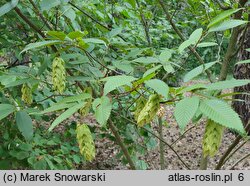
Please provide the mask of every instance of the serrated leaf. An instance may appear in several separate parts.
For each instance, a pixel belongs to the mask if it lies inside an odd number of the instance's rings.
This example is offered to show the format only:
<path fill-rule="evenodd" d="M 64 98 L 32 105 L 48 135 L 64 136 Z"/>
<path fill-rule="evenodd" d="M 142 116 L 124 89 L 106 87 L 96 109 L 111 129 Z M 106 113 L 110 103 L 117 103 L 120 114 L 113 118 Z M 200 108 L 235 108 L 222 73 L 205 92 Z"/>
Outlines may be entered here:
<path fill-rule="evenodd" d="M 14 112 L 15 108 L 13 105 L 7 104 L 0 104 L 0 120 L 1 120 L 6 117 L 13 112 Z"/>
<path fill-rule="evenodd" d="M 136 80 L 138 78 L 135 78 L 131 76 L 121 75 L 117 75 L 119 76 L 112 76 L 102 79 L 102 81 L 106 81 L 105 85 L 104 86 L 104 95 L 106 95 L 110 92 L 121 86 L 130 84 L 131 82 Z"/>
<path fill-rule="evenodd" d="M 196 112 L 199 106 L 199 98 L 197 97 L 193 97 L 189 98 L 185 98 L 179 102 L 177 104 L 174 113 L 174 115 L 179 126 L 182 132 L 184 130 L 187 125 L 195 115 Z"/>
<path fill-rule="evenodd" d="M 11 0 L 11 2 L 9 2 L 0 7 L 0 17 L 5 14 L 7 13 L 17 6 L 18 2 L 18 0 Z"/>
<path fill-rule="evenodd" d="M 106 124 L 108 119 L 109 119 L 112 108 L 112 105 L 110 100 L 107 96 L 103 96 L 103 97 L 95 99 L 93 102 L 92 106 L 95 113 L 95 115 L 97 122 L 101 124 L 103 127 Z"/>
<path fill-rule="evenodd" d="M 150 69 L 149 69 L 143 74 L 143 78 L 154 72 L 162 67 L 162 65 L 158 65 L 154 67 Z"/>
<path fill-rule="evenodd" d="M 156 92 L 161 95 L 165 98 L 167 99 L 168 97 L 169 89 L 168 85 L 164 82 L 158 79 L 150 79 L 152 80 L 145 81 L 145 84 L 149 87 L 151 88 Z"/>
<path fill-rule="evenodd" d="M 66 34 L 64 32 L 60 31 L 48 31 L 47 34 L 48 35 L 55 38 L 55 39 L 64 40 L 66 36 Z"/>
<path fill-rule="evenodd" d="M 211 63 L 207 63 L 203 65 L 201 65 L 192 70 L 185 75 L 183 80 L 185 81 L 183 82 L 186 82 L 192 79 L 200 74 L 204 71 L 211 67 L 218 62 L 209 62 Z"/>
<path fill-rule="evenodd" d="M 250 59 L 246 60 L 243 60 L 236 63 L 235 65 L 244 64 L 249 64 L 250 63 Z"/>
<path fill-rule="evenodd" d="M 202 42 L 204 43 L 200 43 L 196 46 L 201 48 L 205 47 L 218 46 L 218 44 L 214 42 Z"/>
<path fill-rule="evenodd" d="M 102 39 L 92 38 L 87 38 L 82 40 L 86 43 L 100 44 L 104 44 L 103 45 L 107 46 L 105 42 L 106 41 L 100 40 Z"/>
<path fill-rule="evenodd" d="M 201 102 L 200 107 L 199 107 L 202 113 L 210 119 L 228 128 L 235 130 L 241 134 L 245 134 L 245 131 L 241 120 L 237 113 L 226 103 L 225 102 L 220 100 L 213 99 L 211 100 L 205 100 Z"/>
<path fill-rule="evenodd" d="M 207 85 L 207 90 L 219 90 L 231 88 L 242 86 L 246 85 L 250 83 L 250 80 L 245 79 L 243 80 L 244 79 L 240 80 L 233 79 L 231 80 L 221 81 L 217 82 Z"/>
<path fill-rule="evenodd" d="M 38 82 L 38 80 L 37 79 L 29 78 L 23 78 L 25 79 L 20 79 L 5 85 L 5 88 L 8 88 L 24 84 L 25 83 L 29 83 L 34 84 Z"/>
<path fill-rule="evenodd" d="M 91 98 L 91 95 L 87 93 L 81 93 L 81 94 L 70 96 L 64 98 L 57 103 L 55 104 L 71 103 L 69 102 L 83 101 L 83 100 Z"/>
<path fill-rule="evenodd" d="M 180 94 L 191 91 L 199 89 L 205 89 L 206 87 L 206 85 L 205 84 L 197 83 L 199 84 L 195 84 L 184 88 L 181 88 L 181 89 L 177 91 L 177 95 Z"/>
<path fill-rule="evenodd" d="M 159 63 L 160 62 L 159 59 L 152 57 L 139 57 L 141 58 L 134 59 L 133 62 L 135 62 L 145 64 Z"/>
<path fill-rule="evenodd" d="M 196 29 L 190 36 L 189 39 L 185 41 L 180 45 L 178 49 L 181 54 L 184 50 L 185 49 L 191 45 L 193 45 L 197 43 L 200 39 L 202 35 L 203 30 L 202 28 L 198 28 L 200 29 Z"/>
<path fill-rule="evenodd" d="M 242 9 L 242 8 L 238 9 L 232 9 L 224 11 L 211 20 L 211 21 L 207 27 L 209 28 L 217 24 L 225 19 L 231 15 Z"/>
<path fill-rule="evenodd" d="M 80 103 L 73 106 L 68 109 L 60 115 L 60 116 L 55 119 L 49 128 L 49 131 L 51 131 L 59 124 L 63 121 L 71 116 L 81 108 L 84 106 L 85 102 L 80 102 Z"/>
<path fill-rule="evenodd" d="M 59 0 L 52 0 L 54 1 L 48 0 L 43 0 L 40 2 L 40 6 L 42 11 L 46 10 L 47 11 L 56 6 L 60 5 L 61 3 L 61 1 Z"/>
<path fill-rule="evenodd" d="M 204 29 L 201 28 L 197 29 L 190 35 L 189 40 L 194 44 L 196 44 L 200 39 L 202 35 L 203 30 Z"/>
<path fill-rule="evenodd" d="M 55 104 L 48 108 L 43 111 L 39 112 L 31 113 L 32 114 L 43 114 L 52 112 L 61 110 L 63 109 L 72 107 L 78 103 L 67 103 L 69 104 L 63 103 L 65 104 Z"/>
<path fill-rule="evenodd" d="M 224 31 L 228 29 L 231 29 L 244 24 L 248 23 L 248 21 L 238 20 L 234 19 L 232 20 L 227 20 L 223 22 L 216 25 L 215 25 L 208 30 L 208 32 L 213 32 Z"/>
<path fill-rule="evenodd" d="M 164 64 L 166 62 L 168 62 L 172 55 L 172 53 L 170 49 L 167 49 L 163 50 L 159 56 L 160 61 Z"/>
<path fill-rule="evenodd" d="M 181 45 L 180 45 L 178 49 L 179 51 L 179 53 L 181 53 L 188 47 L 193 44 L 193 42 L 189 40 L 184 41 Z"/>
<path fill-rule="evenodd" d="M 48 41 L 44 41 L 33 43 L 28 44 L 20 53 L 20 54 L 26 51 L 37 48 L 45 46 L 48 46 L 56 44 L 63 42 L 59 40 L 50 40 Z"/>
<path fill-rule="evenodd" d="M 71 39 L 75 39 L 81 37 L 81 38 L 87 35 L 89 33 L 87 31 L 81 32 L 83 31 L 72 31 L 74 32 L 70 32 L 67 36 Z"/>
<path fill-rule="evenodd" d="M 19 130 L 28 142 L 29 141 L 32 139 L 33 135 L 33 129 L 32 120 L 28 114 L 26 113 L 28 112 L 22 111 L 18 111 L 16 114 L 16 123 Z"/>

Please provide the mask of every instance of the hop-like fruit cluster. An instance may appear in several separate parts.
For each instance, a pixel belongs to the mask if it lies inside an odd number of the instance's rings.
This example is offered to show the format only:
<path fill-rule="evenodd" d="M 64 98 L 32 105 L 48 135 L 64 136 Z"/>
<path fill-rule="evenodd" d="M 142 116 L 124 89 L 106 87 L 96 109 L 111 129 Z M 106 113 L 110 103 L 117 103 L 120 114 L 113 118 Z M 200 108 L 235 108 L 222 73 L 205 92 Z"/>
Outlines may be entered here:
<path fill-rule="evenodd" d="M 136 102 L 136 108 L 134 112 L 134 117 L 137 122 L 138 117 L 140 113 L 144 107 L 147 101 L 143 96 L 140 96 Z"/>
<path fill-rule="evenodd" d="M 165 115 L 166 111 L 165 107 L 162 105 L 160 105 L 160 107 L 157 113 L 158 118 L 159 117 L 163 117 Z"/>
<path fill-rule="evenodd" d="M 95 145 L 92 137 L 91 132 L 90 130 L 86 124 L 77 124 L 76 132 L 78 144 L 79 144 L 80 153 L 84 156 L 87 161 L 92 161 L 95 157 Z"/>
<path fill-rule="evenodd" d="M 148 101 L 146 103 L 144 107 L 141 111 L 137 119 L 137 123 L 140 127 L 147 123 L 149 123 L 156 115 L 158 111 L 160 104 L 159 105 L 160 97 L 160 96 L 156 94 L 154 94 L 150 96 Z"/>
<path fill-rule="evenodd" d="M 66 83 L 66 79 L 65 64 L 64 60 L 61 58 L 57 57 L 53 60 L 52 69 L 52 75 L 53 89 L 61 94 L 62 94 L 65 89 Z"/>
<path fill-rule="evenodd" d="M 33 102 L 32 93 L 32 91 L 28 84 L 24 83 L 26 84 L 23 84 L 21 89 L 22 95 L 22 99 L 25 103 L 30 104 Z"/>
<path fill-rule="evenodd" d="M 224 127 L 217 123 L 211 120 L 208 120 L 206 125 L 205 132 L 205 133 L 203 137 L 202 147 L 203 149 L 203 155 L 204 157 L 209 156 L 213 157 L 217 152 L 220 146 L 223 135 L 224 129 Z"/>
<path fill-rule="evenodd" d="M 91 107 L 92 101 L 92 99 L 90 98 L 86 100 L 86 102 L 82 108 L 80 108 L 79 112 L 81 115 L 82 116 L 86 116 L 89 112 Z M 88 93 L 88 94 L 92 95 L 92 88 L 91 87 L 87 87 L 86 89 L 85 87 L 84 93 Z"/>

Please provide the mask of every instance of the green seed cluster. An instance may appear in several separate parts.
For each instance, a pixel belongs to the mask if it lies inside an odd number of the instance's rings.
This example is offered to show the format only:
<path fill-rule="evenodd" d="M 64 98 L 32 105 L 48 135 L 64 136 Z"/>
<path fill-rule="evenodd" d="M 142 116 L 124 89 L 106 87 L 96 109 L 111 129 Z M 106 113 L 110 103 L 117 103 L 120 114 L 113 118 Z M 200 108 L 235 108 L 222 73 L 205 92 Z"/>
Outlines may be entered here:
<path fill-rule="evenodd" d="M 138 126 L 142 127 L 145 124 L 150 122 L 156 115 L 160 106 L 159 101 L 160 103 L 160 96 L 156 94 L 154 94 L 150 96 L 148 101 L 146 103 L 144 107 L 141 111 L 137 119 L 137 122 Z"/>
<path fill-rule="evenodd" d="M 136 102 L 136 108 L 134 112 L 134 117 L 137 122 L 138 117 L 140 113 L 144 107 L 147 101 L 143 96 L 140 96 Z"/>
<path fill-rule="evenodd" d="M 89 113 L 92 103 L 92 99 L 90 98 L 86 100 L 86 102 L 82 108 L 80 108 L 79 113 L 82 115 L 80 116 L 85 116 Z M 91 87 L 87 87 L 86 89 L 85 87 L 84 93 L 88 93 L 88 94 L 92 95 L 92 89 Z"/>
<path fill-rule="evenodd" d="M 92 161 L 95 157 L 95 145 L 92 137 L 91 132 L 90 130 L 86 124 L 77 124 L 76 132 L 78 144 L 79 144 L 80 153 L 84 156 L 87 161 Z"/>
<path fill-rule="evenodd" d="M 52 75 L 53 89 L 59 93 L 62 94 L 65 89 L 66 85 L 66 79 L 65 64 L 64 60 L 61 58 L 57 57 L 53 60 L 52 69 Z"/>
<path fill-rule="evenodd" d="M 204 157 L 209 156 L 213 157 L 217 152 L 220 146 L 223 135 L 224 129 L 224 127 L 217 123 L 211 120 L 208 120 L 206 125 L 205 132 L 205 133 L 203 137 L 202 147 L 203 149 L 203 155 Z"/>
<path fill-rule="evenodd" d="M 27 104 L 31 104 L 33 101 L 32 95 L 32 91 L 30 87 L 29 88 L 28 84 L 24 83 L 26 84 L 23 84 L 21 89 L 22 95 L 22 100 Z"/>

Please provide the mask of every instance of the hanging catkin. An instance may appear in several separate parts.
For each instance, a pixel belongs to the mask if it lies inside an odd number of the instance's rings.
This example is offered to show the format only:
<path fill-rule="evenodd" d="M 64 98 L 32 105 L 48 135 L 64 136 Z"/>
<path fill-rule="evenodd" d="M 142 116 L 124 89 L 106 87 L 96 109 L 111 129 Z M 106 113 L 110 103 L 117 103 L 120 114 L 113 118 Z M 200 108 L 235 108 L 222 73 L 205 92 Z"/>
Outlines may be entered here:
<path fill-rule="evenodd" d="M 52 75 L 53 89 L 59 93 L 62 94 L 65 89 L 66 83 L 66 76 L 65 67 L 65 63 L 62 58 L 57 57 L 55 58 L 54 58 L 52 66 Z"/>
<path fill-rule="evenodd" d="M 32 94 L 32 90 L 31 89 L 28 85 L 29 84 L 24 83 L 26 84 L 23 84 L 21 89 L 22 95 L 22 99 L 25 103 L 30 104 L 33 102 Z"/>
<path fill-rule="evenodd" d="M 140 127 L 147 123 L 151 123 L 150 122 L 156 115 L 160 105 L 159 103 L 160 99 L 160 96 L 156 94 L 154 94 L 150 96 L 148 101 L 146 103 L 144 107 L 141 111 L 137 119 L 137 123 Z"/>
<path fill-rule="evenodd" d="M 82 108 L 80 108 L 79 113 L 82 115 L 80 116 L 85 116 L 89 113 L 91 106 L 92 102 L 92 98 L 90 98 L 86 100 L 86 102 Z M 92 95 L 92 88 L 90 87 L 86 87 L 83 93 L 87 93 L 91 95 Z"/>
<path fill-rule="evenodd" d="M 135 120 L 137 120 L 140 113 L 144 107 L 147 101 L 143 96 L 140 96 L 136 102 L 136 108 L 134 112 L 134 116 Z"/>
<path fill-rule="evenodd" d="M 76 130 L 77 140 L 79 145 L 80 153 L 84 156 L 87 161 L 92 161 L 95 157 L 95 147 L 94 142 L 92 137 L 91 132 L 86 124 L 79 124 L 78 122 Z"/>
<path fill-rule="evenodd" d="M 220 146 L 222 137 L 223 136 L 224 128 L 224 127 L 217 123 L 211 120 L 208 120 L 206 126 L 205 131 L 205 135 L 204 133 L 202 144 L 203 152 L 203 156 L 205 157 L 209 155 L 209 156 L 213 157 L 217 152 Z"/>

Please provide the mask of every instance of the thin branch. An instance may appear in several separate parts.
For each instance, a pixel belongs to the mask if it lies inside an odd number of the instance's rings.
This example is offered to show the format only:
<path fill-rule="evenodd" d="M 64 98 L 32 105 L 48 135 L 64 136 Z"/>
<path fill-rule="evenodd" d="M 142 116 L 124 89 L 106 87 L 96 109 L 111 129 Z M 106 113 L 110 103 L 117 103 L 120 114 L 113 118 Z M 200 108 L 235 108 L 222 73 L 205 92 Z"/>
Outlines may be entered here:
<path fill-rule="evenodd" d="M 246 140 L 235 149 L 224 161 L 224 165 L 235 153 L 249 141 L 249 139 Z"/>
<path fill-rule="evenodd" d="M 180 156 L 170 144 L 169 144 L 163 139 L 157 135 L 153 132 L 144 127 L 141 127 L 148 132 L 159 140 L 163 142 L 165 144 L 175 153 L 178 158 L 187 169 L 190 170 L 190 166 L 185 163 Z M 133 124 L 137 125 L 138 124 L 133 121 L 121 115 L 119 116 Z M 112 111 L 113 113 L 117 113 L 118 112 Z"/>
<path fill-rule="evenodd" d="M 127 149 L 120 136 L 118 132 L 111 119 L 109 119 L 108 124 L 109 127 L 114 135 L 116 139 L 116 141 L 121 148 L 129 164 L 131 169 L 134 170 L 136 170 L 136 166 L 135 166 L 133 161 Z"/>
<path fill-rule="evenodd" d="M 162 8 L 166 16 L 166 18 L 169 22 L 173 29 L 179 37 L 180 37 L 182 41 L 185 41 L 185 39 L 183 35 L 179 29 L 178 29 L 176 25 L 173 21 L 172 16 L 171 16 L 167 7 L 164 3 L 163 0 L 158 0 L 158 1 Z M 204 65 L 205 63 L 205 62 L 198 53 L 193 47 L 190 46 L 188 47 L 189 49 L 194 55 L 200 63 Z M 205 71 L 210 82 L 213 82 L 212 77 L 212 75 L 210 71 L 209 70 L 205 70 Z"/>
<path fill-rule="evenodd" d="M 237 161 L 230 169 L 231 170 L 233 170 L 236 165 L 245 159 L 249 157 L 250 157 L 250 153 L 246 155 Z"/>
<path fill-rule="evenodd" d="M 221 169 L 221 168 L 224 164 L 225 160 L 236 146 L 237 146 L 242 138 L 242 136 L 241 135 L 237 135 L 236 139 L 233 142 L 228 148 L 220 159 L 218 163 L 215 168 L 215 170 L 217 170 Z M 245 129 L 247 132 L 250 128 L 250 122 L 249 122 L 246 127 Z"/>
<path fill-rule="evenodd" d="M 140 6 L 140 4 L 138 0 L 136 0 L 136 3 L 138 7 L 140 13 L 141 21 L 143 25 L 145 33 L 146 38 L 148 43 L 148 46 L 151 46 L 152 42 L 151 44 L 151 39 L 149 33 L 149 25 L 144 15 Z"/>
<path fill-rule="evenodd" d="M 39 9 L 33 1 L 34 0 L 29 0 L 29 1 L 32 5 L 35 11 L 34 11 L 47 27 L 48 29 L 53 30 L 51 26 L 49 24 L 46 19 L 41 13 L 39 10 Z"/>
<path fill-rule="evenodd" d="M 222 10 L 228 10 L 232 8 L 233 7 L 223 5 L 220 1 L 221 0 L 215 0 L 216 3 L 217 1 L 217 3 L 220 7 Z"/>
<path fill-rule="evenodd" d="M 90 15 L 79 7 L 73 3 L 72 2 L 68 2 L 69 4 L 78 10 L 87 17 L 89 18 L 94 22 L 101 26 L 107 30 L 111 31 L 111 28 L 110 28 L 99 21 Z"/>

